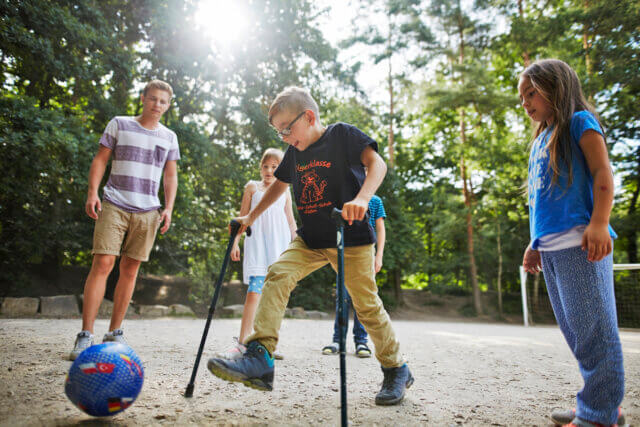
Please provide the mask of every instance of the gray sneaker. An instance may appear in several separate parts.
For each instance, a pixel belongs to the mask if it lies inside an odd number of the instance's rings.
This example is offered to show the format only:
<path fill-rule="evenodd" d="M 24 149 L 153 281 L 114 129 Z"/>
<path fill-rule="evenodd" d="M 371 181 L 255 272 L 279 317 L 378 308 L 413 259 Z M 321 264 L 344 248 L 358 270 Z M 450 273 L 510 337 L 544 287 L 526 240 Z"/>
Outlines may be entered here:
<path fill-rule="evenodd" d="M 75 341 L 74 348 L 71 352 L 69 356 L 69 360 L 73 361 L 77 358 L 80 353 L 94 344 L 93 339 L 94 337 L 89 331 L 85 330 L 78 333 Z"/>
<path fill-rule="evenodd" d="M 128 344 L 124 338 L 122 329 L 113 329 L 115 330 L 109 332 L 104 335 L 103 339 L 103 343 L 108 342 L 115 342 L 123 344 L 128 346 Z"/>
<path fill-rule="evenodd" d="M 335 342 L 331 344 L 326 346 L 322 348 L 322 354 L 327 355 L 335 355 L 339 353 L 339 343 Z"/>

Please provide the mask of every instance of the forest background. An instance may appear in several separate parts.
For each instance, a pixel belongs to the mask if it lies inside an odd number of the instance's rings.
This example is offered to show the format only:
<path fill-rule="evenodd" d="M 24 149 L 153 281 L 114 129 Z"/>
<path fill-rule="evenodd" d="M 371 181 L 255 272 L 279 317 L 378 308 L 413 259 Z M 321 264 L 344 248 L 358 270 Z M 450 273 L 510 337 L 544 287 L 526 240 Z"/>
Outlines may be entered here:
<path fill-rule="evenodd" d="M 501 312 L 520 312 L 518 267 L 529 238 L 527 204 L 523 195 L 532 125 L 519 104 L 516 87 L 520 71 L 537 59 L 552 57 L 566 61 L 579 73 L 585 92 L 603 119 L 616 180 L 616 197 L 611 222 L 618 234 L 614 256 L 615 263 L 638 263 L 640 167 L 640 2 L 630 0 L 475 0 L 365 0 L 346 3 L 355 16 L 344 39 L 330 42 L 326 27 L 336 12 L 327 1 L 289 0 L 246 0 L 230 2 L 183 0 L 94 0 L 0 1 L 0 7 L 0 296 L 29 288 L 33 272 L 53 277 L 67 266 L 90 266 L 93 223 L 84 212 L 89 167 L 105 125 L 113 116 L 140 114 L 139 93 L 145 82 L 157 77 L 172 84 L 176 98 L 162 122 L 177 133 L 180 142 L 179 187 L 171 231 L 157 239 L 150 261 L 142 266 L 142 273 L 184 276 L 192 281 L 190 298 L 196 303 L 207 301 L 226 246 L 228 221 L 237 213 L 244 183 L 257 178 L 260 155 L 268 147 L 286 148 L 267 121 L 267 108 L 277 93 L 290 84 L 308 87 L 319 103 L 324 124 L 342 120 L 357 126 L 377 140 L 390 171 L 378 193 L 387 208 L 387 242 L 383 268 L 377 279 L 386 305 L 402 305 L 404 289 L 421 289 L 438 294 L 468 295 L 470 315 L 485 313 L 487 297 Z M 304 279 L 292 296 L 291 305 L 332 310 L 336 275 L 327 267 Z M 362 77 L 378 79 L 376 96 L 362 87 Z M 241 265 L 233 264 L 232 274 L 238 275 Z"/>

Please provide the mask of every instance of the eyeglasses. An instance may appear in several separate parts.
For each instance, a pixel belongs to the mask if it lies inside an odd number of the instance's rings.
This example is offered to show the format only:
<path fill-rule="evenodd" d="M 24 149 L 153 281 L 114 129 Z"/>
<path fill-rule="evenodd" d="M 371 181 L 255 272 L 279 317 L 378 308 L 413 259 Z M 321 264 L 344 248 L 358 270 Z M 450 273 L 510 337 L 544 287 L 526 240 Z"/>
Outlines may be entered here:
<path fill-rule="evenodd" d="M 288 126 L 283 129 L 277 132 L 281 139 L 282 138 L 291 134 L 291 129 L 292 127 L 298 119 L 304 115 L 306 111 L 302 111 L 293 121 L 290 122 Z"/>

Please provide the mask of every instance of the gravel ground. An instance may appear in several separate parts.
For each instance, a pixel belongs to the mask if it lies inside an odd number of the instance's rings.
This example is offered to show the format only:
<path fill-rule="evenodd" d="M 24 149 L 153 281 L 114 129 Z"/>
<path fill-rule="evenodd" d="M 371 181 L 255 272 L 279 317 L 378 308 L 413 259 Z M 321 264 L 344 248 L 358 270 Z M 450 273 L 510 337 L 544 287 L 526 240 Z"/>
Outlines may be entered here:
<path fill-rule="evenodd" d="M 206 361 L 214 352 L 229 345 L 239 329 L 239 319 L 214 319 L 196 383 L 194 398 L 186 399 L 182 395 L 189 379 L 204 324 L 202 319 L 128 320 L 125 325 L 126 337 L 144 363 L 145 384 L 139 397 L 131 408 L 111 418 L 93 419 L 74 407 L 64 395 L 64 380 L 71 363 L 65 360 L 80 324 L 78 319 L 55 320 L 37 319 L 0 319 L 0 425 L 269 425 L 338 425 L 340 420 L 339 397 L 339 359 L 335 356 L 323 356 L 319 350 L 331 339 L 332 321 L 286 319 L 283 324 L 279 349 L 286 359 L 277 362 L 273 393 L 256 391 L 237 383 L 229 384 L 211 375 L 206 368 Z M 556 407 L 574 407 L 575 392 L 583 385 L 575 362 L 557 327 L 529 327 L 495 324 L 395 320 L 394 325 L 416 381 L 401 405 L 393 407 L 375 407 L 374 399 L 383 378 L 376 359 L 359 359 L 353 356 L 353 343 L 348 343 L 347 369 L 349 418 L 352 425 L 549 425 L 548 414 Z M 640 331 L 621 331 L 626 375 L 626 392 L 623 406 L 632 424 L 640 420 Z M 107 322 L 99 320 L 95 328 L 98 336 L 106 332 Z"/>

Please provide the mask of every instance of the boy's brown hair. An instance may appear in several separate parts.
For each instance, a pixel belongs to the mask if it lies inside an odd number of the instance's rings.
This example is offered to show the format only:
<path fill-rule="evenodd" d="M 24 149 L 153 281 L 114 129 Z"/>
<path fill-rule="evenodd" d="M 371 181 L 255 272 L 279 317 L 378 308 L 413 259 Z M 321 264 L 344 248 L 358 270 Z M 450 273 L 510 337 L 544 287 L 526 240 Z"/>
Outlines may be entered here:
<path fill-rule="evenodd" d="M 173 91 L 171 86 L 167 83 L 161 80 L 156 80 L 151 81 L 147 83 L 143 91 L 143 95 L 146 96 L 148 91 L 151 89 L 157 89 L 165 91 L 169 93 L 170 97 L 170 100 L 173 96 Z"/>
<path fill-rule="evenodd" d="M 312 110 L 319 120 L 319 109 L 317 104 L 309 92 L 309 91 L 303 88 L 290 86 L 280 92 L 270 106 L 268 116 L 270 124 L 273 124 L 272 120 L 274 116 L 284 110 L 288 110 L 297 114 L 298 114 L 306 110 Z"/>

